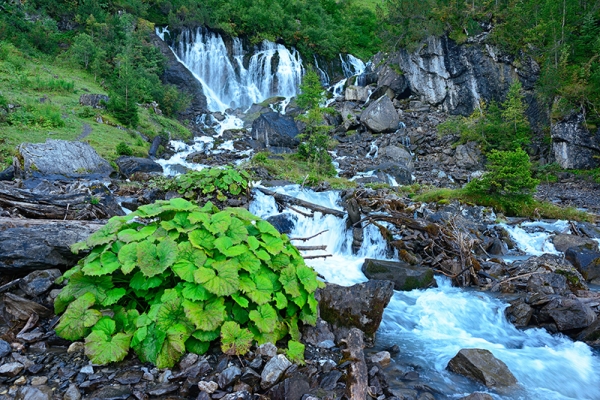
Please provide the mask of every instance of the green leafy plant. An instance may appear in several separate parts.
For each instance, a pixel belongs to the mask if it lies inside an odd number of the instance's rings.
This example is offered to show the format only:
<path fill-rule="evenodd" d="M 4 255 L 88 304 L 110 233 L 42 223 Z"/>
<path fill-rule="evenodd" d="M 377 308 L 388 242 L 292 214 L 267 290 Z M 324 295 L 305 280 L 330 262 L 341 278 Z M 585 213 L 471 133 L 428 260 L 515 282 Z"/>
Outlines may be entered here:
<path fill-rule="evenodd" d="M 118 155 L 129 156 L 133 155 L 133 151 L 130 146 L 126 143 L 124 142 L 120 142 L 116 147 L 116 152 Z"/>
<path fill-rule="evenodd" d="M 227 166 L 223 168 L 208 168 L 197 171 L 190 171 L 173 179 L 165 179 L 159 178 L 154 180 L 154 184 L 165 190 L 174 190 L 181 194 L 188 199 L 206 198 L 212 200 L 223 202 L 227 200 L 229 196 L 236 197 L 246 194 L 249 187 L 250 176 L 244 171 L 239 171 L 232 167 Z"/>
<path fill-rule="evenodd" d="M 201 354 L 207 351 L 211 343 L 220 337 L 221 349 L 228 354 L 244 355 L 253 343 L 278 342 L 286 337 L 290 338 L 288 354 L 301 363 L 303 352 L 295 341 L 299 340 L 299 323 L 312 324 L 316 322 L 317 302 L 313 293 L 321 285 L 314 270 L 307 266 L 296 248 L 271 225 L 241 208 L 230 208 L 220 211 L 210 202 L 201 208 L 181 198 L 140 207 L 137 211 L 123 217 L 115 217 L 86 240 L 73 246 L 74 251 L 91 250 L 88 256 L 62 276 L 68 282 L 55 301 L 55 312 L 62 315 L 56 331 L 59 336 L 69 340 L 85 339 L 85 352 L 94 363 L 103 364 L 122 360 L 132 348 L 141 360 L 151 362 L 160 368 L 172 366 L 187 351 Z"/>

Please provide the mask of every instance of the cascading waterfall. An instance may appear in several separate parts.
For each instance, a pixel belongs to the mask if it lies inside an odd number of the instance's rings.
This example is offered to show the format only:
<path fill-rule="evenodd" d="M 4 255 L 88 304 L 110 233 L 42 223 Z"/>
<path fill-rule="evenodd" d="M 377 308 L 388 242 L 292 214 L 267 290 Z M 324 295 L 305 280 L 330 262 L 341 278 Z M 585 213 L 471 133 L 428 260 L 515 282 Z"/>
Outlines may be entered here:
<path fill-rule="evenodd" d="M 358 75 L 362 74 L 366 68 L 366 64 L 361 60 L 354 56 L 350 54 L 342 55 L 341 53 L 339 56 L 341 61 L 342 69 L 345 77 L 348 78 Z"/>
<path fill-rule="evenodd" d="M 396 367 L 404 371 L 417 370 L 422 380 L 445 397 L 459 397 L 477 391 L 489 392 L 497 399 L 600 399 L 600 359 L 586 344 L 558 335 L 553 336 L 541 329 L 518 330 L 504 318 L 503 310 L 508 305 L 484 293 L 451 287 L 448 281 L 440 279 L 438 288 L 395 293 L 384 314 L 377 341 L 380 347 L 395 344 L 401 347 L 400 355 L 395 359 Z M 365 257 L 386 259 L 386 245 L 378 230 L 372 226 L 365 229 L 365 239 L 358 255 L 353 255 L 351 251 L 352 236 L 345 228 L 345 221 L 332 216 L 321 216 L 318 212 L 313 219 L 296 214 L 298 220 L 290 237 L 307 237 L 327 229 L 328 231 L 310 240 L 309 245 L 327 245 L 327 253 L 334 255 L 326 259 L 307 260 L 327 281 L 347 286 L 367 280 L 360 270 Z M 519 382 L 519 386 L 511 391 L 495 392 L 445 370 L 448 361 L 462 348 L 485 348 L 507 364 Z M 293 185 L 275 190 L 329 208 L 341 209 L 338 194 L 330 192 L 316 193 Z M 264 218 L 279 213 L 273 197 L 256 192 L 250 211 Z"/>
<path fill-rule="evenodd" d="M 283 45 L 265 41 L 255 47 L 250 51 L 244 48 L 240 38 L 233 38 L 230 51 L 220 34 L 199 27 L 196 31 L 184 30 L 176 43 L 170 43 L 171 48 L 180 61 L 191 71 L 202 84 L 208 103 L 208 108 L 212 111 L 224 111 L 229 108 L 245 108 L 273 96 L 291 97 L 296 95 L 303 73 L 302 59 L 295 49 L 289 50 Z M 164 40 L 167 30 L 157 30 L 157 34 Z M 250 60 L 244 62 L 250 52 Z"/>

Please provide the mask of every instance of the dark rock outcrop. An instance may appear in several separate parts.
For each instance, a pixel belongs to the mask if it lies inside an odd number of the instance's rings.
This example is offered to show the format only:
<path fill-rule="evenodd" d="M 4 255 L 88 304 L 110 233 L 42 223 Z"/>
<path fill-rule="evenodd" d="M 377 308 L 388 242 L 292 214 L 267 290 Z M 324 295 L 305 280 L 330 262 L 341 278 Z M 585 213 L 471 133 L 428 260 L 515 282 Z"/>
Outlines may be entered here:
<path fill-rule="evenodd" d="M 388 96 L 383 96 L 378 99 L 370 103 L 368 107 L 361 113 L 360 120 L 362 124 L 375 133 L 392 132 L 397 131 L 400 121 L 398 114 L 394 107 L 392 102 Z"/>
<path fill-rule="evenodd" d="M 600 252 L 594 250 L 583 248 L 584 249 L 576 248 L 568 248 L 565 254 L 565 258 L 570 261 L 588 282 L 596 283 L 600 283 Z"/>
<path fill-rule="evenodd" d="M 300 134 L 292 116 L 284 115 L 274 112 L 269 112 L 260 115 L 252 124 L 252 139 L 258 142 L 259 148 L 280 147 L 292 148 L 298 146 L 299 140 L 295 137 Z"/>
<path fill-rule="evenodd" d="M 562 168 L 581 169 L 592 169 L 599 165 L 598 157 L 600 154 L 600 130 L 594 134 L 587 129 L 584 124 L 585 120 L 583 114 L 573 114 L 552 126 L 551 135 L 553 142 L 553 147 L 554 157 L 556 161 Z"/>
<path fill-rule="evenodd" d="M 0 172 L 0 181 L 9 181 L 14 179 L 14 170 L 15 172 L 14 166 L 11 165 L 4 170 Z"/>
<path fill-rule="evenodd" d="M 107 95 L 97 94 L 81 94 L 79 101 L 80 105 L 85 106 L 89 106 L 93 108 L 99 109 L 103 109 L 109 101 L 109 97 Z"/>
<path fill-rule="evenodd" d="M 116 159 L 116 164 L 118 165 L 120 172 L 124 177 L 129 178 L 134 174 L 138 173 L 149 174 L 162 174 L 163 170 L 162 166 L 154 161 L 148 158 L 123 156 Z"/>
<path fill-rule="evenodd" d="M 267 222 L 271 223 L 279 233 L 285 234 L 289 234 L 293 229 L 297 220 L 297 216 L 293 214 L 289 213 L 285 213 L 272 216 L 267 218 Z"/>
<path fill-rule="evenodd" d="M 366 340 L 371 343 L 382 319 L 384 309 L 388 304 L 393 294 L 393 283 L 389 281 L 372 280 L 367 282 L 346 287 L 328 283 L 325 288 L 318 291 L 320 315 L 322 319 L 332 324 L 337 338 L 344 338 L 351 327 L 358 328 L 364 332 Z"/>
<path fill-rule="evenodd" d="M 489 350 L 481 349 L 462 349 L 457 354 L 448 364 L 447 368 L 453 372 L 460 374 L 480 382 L 489 387 L 504 387 L 516 385 L 517 381 L 504 362 L 496 358 Z"/>
<path fill-rule="evenodd" d="M 394 282 L 394 290 L 406 291 L 416 289 L 423 289 L 431 286 L 435 286 L 435 282 L 432 269 L 411 265 L 402 261 L 389 261 L 370 259 L 366 259 L 361 269 L 368 279 L 387 280 Z"/>
<path fill-rule="evenodd" d="M 560 298 L 555 298 L 542 308 L 538 315 L 538 322 L 551 322 L 555 324 L 558 331 L 563 332 L 579 329 L 586 328 L 596 321 L 596 315 L 590 307 L 577 299 L 562 297 Z"/>
<path fill-rule="evenodd" d="M 558 234 L 552 237 L 552 242 L 556 249 L 561 252 L 566 252 L 570 248 L 586 248 L 594 251 L 598 251 L 598 242 L 591 239 L 579 236 L 568 234 Z"/>

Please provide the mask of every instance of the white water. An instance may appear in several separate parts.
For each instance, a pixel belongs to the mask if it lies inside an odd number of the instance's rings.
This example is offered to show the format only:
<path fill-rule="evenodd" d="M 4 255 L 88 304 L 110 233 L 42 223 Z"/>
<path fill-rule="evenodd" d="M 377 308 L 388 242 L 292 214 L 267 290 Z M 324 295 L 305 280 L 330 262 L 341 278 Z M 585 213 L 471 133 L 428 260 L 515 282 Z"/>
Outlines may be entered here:
<path fill-rule="evenodd" d="M 506 304 L 483 293 L 452 288 L 447 281 L 438 280 L 439 288 L 395 293 L 385 312 L 377 339 L 379 346 L 396 344 L 401 347 L 400 356 L 396 358 L 396 366 L 404 371 L 417 370 L 426 384 L 443 393 L 443 398 L 459 398 L 475 391 L 486 391 L 498 399 L 600 399 L 600 360 L 586 344 L 560 336 L 552 336 L 542 329 L 518 330 L 505 320 L 503 312 Z M 307 245 L 327 245 L 327 252 L 334 257 L 306 261 L 329 281 L 343 285 L 350 285 L 367 280 L 360 270 L 365 257 L 385 259 L 386 253 L 384 242 L 377 229 L 369 228 L 365 230 L 365 241 L 357 256 L 351 254 L 351 236 L 345 229 L 345 222 L 335 217 L 317 215 L 313 220 L 297 214 L 298 221 L 290 237 L 308 237 L 325 229 L 329 231 L 310 240 Z M 482 348 L 490 350 L 495 356 L 506 363 L 521 385 L 512 391 L 498 393 L 444 370 L 448 362 L 461 348 Z M 330 192 L 317 193 L 294 186 L 289 186 L 275 190 L 327 207 L 339 209 L 339 196 Z M 278 213 L 274 200 L 258 191 L 249 211 L 264 218 Z"/>
<path fill-rule="evenodd" d="M 505 224 L 500 224 L 509 234 L 519 249 L 523 252 L 529 255 L 538 256 L 544 254 L 561 254 L 554 246 L 550 240 L 553 234 L 560 233 L 570 233 L 568 221 L 559 220 L 551 223 L 541 221 L 529 222 L 525 222 L 519 225 L 512 226 Z"/>

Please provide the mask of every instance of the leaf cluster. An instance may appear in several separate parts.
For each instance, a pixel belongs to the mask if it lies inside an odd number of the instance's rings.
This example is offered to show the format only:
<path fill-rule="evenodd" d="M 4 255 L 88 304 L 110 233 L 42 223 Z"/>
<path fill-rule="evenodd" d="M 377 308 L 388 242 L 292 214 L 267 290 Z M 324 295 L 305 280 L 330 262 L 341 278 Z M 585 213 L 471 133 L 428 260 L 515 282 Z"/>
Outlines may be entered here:
<path fill-rule="evenodd" d="M 115 217 L 85 241 L 74 245 L 73 251 L 90 249 L 90 254 L 62 276 L 68 282 L 55 301 L 55 312 L 62 315 L 56 329 L 57 335 L 69 340 L 85 339 L 85 352 L 95 364 L 103 364 L 122 360 L 132 348 L 141 360 L 154 363 L 159 368 L 172 366 L 186 351 L 202 354 L 219 338 L 222 351 L 232 355 L 245 354 L 253 343 L 277 342 L 287 337 L 291 338 L 289 353 L 300 361 L 299 323 L 315 324 L 318 305 L 313 293 L 322 284 L 317 280 L 315 271 L 306 265 L 297 249 L 271 225 L 241 208 L 230 208 L 220 211 L 210 203 L 201 208 L 186 200 L 178 198 L 140 207 L 136 212 L 123 217 Z"/>

